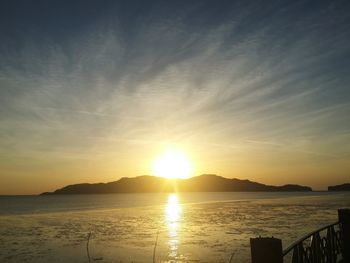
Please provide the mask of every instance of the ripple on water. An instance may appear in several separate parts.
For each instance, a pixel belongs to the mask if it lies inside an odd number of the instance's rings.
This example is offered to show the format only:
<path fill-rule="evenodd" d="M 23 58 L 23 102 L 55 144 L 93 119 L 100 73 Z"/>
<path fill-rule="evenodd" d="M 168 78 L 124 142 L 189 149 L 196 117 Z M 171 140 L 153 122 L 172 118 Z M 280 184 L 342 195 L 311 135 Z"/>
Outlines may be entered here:
<path fill-rule="evenodd" d="M 272 199 L 225 202 L 186 204 L 178 203 L 179 207 L 173 206 L 171 211 L 167 211 L 165 206 L 156 206 L 75 212 L 71 212 L 14 216 L 0 216 L 0 262 L 83 262 L 87 260 L 86 253 L 86 242 L 88 233 L 93 233 L 90 243 L 90 254 L 101 262 L 148 262 L 152 260 L 156 237 L 158 232 L 158 241 L 156 249 L 156 256 L 157 262 L 228 262 L 231 255 L 235 254 L 232 262 L 249 262 L 249 238 L 257 236 L 273 236 L 282 238 L 284 247 L 302 235 L 318 227 L 337 220 L 337 207 L 350 206 L 350 198 L 340 198 L 333 197 L 329 199 L 325 197 Z"/>

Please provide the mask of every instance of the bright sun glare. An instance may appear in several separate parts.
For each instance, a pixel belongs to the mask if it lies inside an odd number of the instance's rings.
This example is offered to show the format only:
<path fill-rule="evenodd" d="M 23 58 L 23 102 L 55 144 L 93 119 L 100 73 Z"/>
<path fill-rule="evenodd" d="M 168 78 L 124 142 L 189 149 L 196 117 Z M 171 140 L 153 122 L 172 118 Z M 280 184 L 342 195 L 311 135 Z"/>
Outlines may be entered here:
<path fill-rule="evenodd" d="M 177 150 L 171 149 L 173 150 L 168 150 L 163 154 L 156 159 L 153 164 L 153 173 L 154 175 L 171 179 L 178 178 L 186 178 L 190 177 L 192 172 L 192 168 L 191 164 L 189 160 L 183 152 Z"/>

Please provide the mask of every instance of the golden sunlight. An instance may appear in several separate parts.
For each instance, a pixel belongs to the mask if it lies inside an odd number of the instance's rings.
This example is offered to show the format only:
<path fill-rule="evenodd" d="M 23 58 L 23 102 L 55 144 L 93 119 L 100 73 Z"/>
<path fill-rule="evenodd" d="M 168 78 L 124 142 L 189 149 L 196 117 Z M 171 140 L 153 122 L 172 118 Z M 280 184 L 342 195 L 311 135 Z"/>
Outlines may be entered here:
<path fill-rule="evenodd" d="M 181 212 L 181 207 L 180 205 L 176 194 L 170 194 L 168 198 L 168 200 L 166 208 L 166 217 L 169 224 L 175 223 L 179 220 Z"/>
<path fill-rule="evenodd" d="M 152 169 L 154 175 L 171 179 L 180 178 L 187 178 L 191 176 L 192 172 L 192 166 L 189 160 L 184 153 L 178 150 L 170 149 L 172 150 L 168 150 L 154 161 Z"/>
<path fill-rule="evenodd" d="M 169 238 L 168 242 L 169 248 L 169 256 L 174 258 L 177 256 L 178 250 L 179 241 L 178 230 L 181 216 L 181 212 L 182 212 L 180 203 L 176 194 L 172 194 L 168 196 L 168 201 L 166 207 L 165 216 L 166 214 L 166 221 L 168 226 L 169 234 Z"/>

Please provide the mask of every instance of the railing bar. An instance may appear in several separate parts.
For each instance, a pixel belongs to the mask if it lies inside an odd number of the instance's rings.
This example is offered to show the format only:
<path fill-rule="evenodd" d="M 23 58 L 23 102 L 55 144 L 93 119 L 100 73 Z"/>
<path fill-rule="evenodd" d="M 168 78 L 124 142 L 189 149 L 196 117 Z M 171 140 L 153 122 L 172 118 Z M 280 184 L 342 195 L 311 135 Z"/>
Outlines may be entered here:
<path fill-rule="evenodd" d="M 290 252 L 295 246 L 309 238 L 316 233 L 322 231 L 326 229 L 334 226 L 340 223 L 339 222 L 338 220 L 337 222 L 330 224 L 307 234 L 295 242 L 293 243 L 288 247 L 284 250 L 283 251 L 283 256 L 284 256 Z"/>

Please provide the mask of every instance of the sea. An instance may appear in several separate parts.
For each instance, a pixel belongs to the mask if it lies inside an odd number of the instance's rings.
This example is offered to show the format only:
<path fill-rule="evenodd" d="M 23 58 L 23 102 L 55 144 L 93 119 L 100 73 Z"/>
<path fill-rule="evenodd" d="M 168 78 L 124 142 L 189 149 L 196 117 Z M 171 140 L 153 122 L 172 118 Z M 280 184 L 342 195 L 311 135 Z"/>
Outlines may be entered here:
<path fill-rule="evenodd" d="M 337 209 L 350 207 L 350 192 L 201 192 L 196 193 L 164 193 L 77 195 L 21 196 L 0 196 L 0 262 L 114 262 L 141 263 L 146 262 L 224 262 L 239 263 L 250 262 L 250 239 L 258 236 L 280 238 L 284 248 L 307 233 L 323 226 L 337 221 Z"/>

